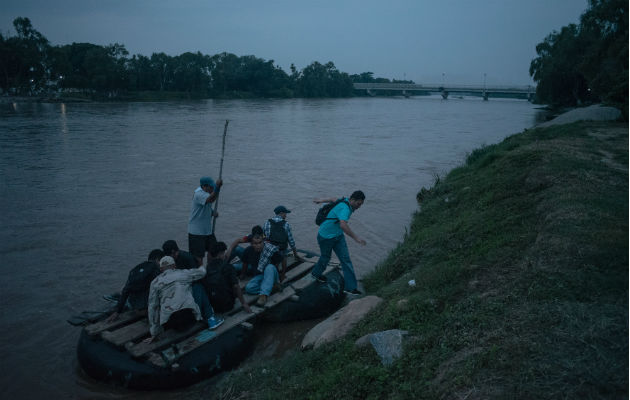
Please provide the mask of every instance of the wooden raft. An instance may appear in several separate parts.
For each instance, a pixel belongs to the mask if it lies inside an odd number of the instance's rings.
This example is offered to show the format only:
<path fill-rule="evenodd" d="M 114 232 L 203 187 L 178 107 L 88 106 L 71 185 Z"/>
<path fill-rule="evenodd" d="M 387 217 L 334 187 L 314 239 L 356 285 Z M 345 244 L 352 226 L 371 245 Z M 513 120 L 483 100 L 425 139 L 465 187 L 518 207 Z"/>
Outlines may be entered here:
<path fill-rule="evenodd" d="M 104 340 L 117 347 L 126 349 L 132 357 L 139 359 L 146 359 L 149 363 L 161 367 L 177 368 L 178 359 L 239 325 L 247 329 L 252 329 L 253 325 L 249 322 L 272 307 L 288 300 L 299 300 L 298 293 L 314 282 L 307 274 L 313 267 L 313 261 L 298 262 L 292 256 L 287 258 L 288 271 L 282 284 L 282 290 L 272 294 L 262 308 L 254 305 L 259 296 L 244 293 L 244 299 L 251 307 L 253 313 L 249 313 L 243 310 L 238 300 L 233 309 L 224 314 L 225 320 L 221 326 L 214 330 L 209 330 L 205 323 L 199 322 L 184 331 L 167 330 L 161 334 L 155 342 L 147 343 L 142 341 L 150 336 L 146 310 L 138 311 L 130 311 L 120 314 L 116 320 L 110 322 L 103 320 L 89 325 L 85 327 L 86 332 L 92 336 L 99 335 Z M 240 281 L 243 292 L 247 281 Z"/>

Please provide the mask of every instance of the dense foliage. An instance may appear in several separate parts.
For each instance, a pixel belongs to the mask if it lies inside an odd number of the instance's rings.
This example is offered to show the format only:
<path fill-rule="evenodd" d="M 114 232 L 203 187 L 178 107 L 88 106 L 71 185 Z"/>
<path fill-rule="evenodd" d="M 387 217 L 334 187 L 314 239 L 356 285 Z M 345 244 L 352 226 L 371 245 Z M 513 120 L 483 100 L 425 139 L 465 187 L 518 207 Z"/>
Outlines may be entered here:
<path fill-rule="evenodd" d="M 35 95 L 70 92 L 117 98 L 132 93 L 182 93 L 189 97 L 347 97 L 353 95 L 353 82 L 390 82 L 384 78 L 374 78 L 371 72 L 351 76 L 338 70 L 332 62 L 324 64 L 315 61 L 300 71 L 292 63 L 290 75 L 275 65 L 273 60 L 265 60 L 252 55 L 240 56 L 228 53 L 209 55 L 187 52 L 177 56 L 171 56 L 164 53 L 153 53 L 150 57 L 138 54 L 130 56 L 124 45 L 116 44 L 105 46 L 88 43 L 74 43 L 66 45 L 51 45 L 43 35 L 34 29 L 28 18 L 18 17 L 13 23 L 16 32 L 15 36 L 0 36 L 0 92 L 18 95 Z"/>
<path fill-rule="evenodd" d="M 604 101 L 615 104 L 624 104 L 627 110 L 628 96 L 628 0 L 589 0 L 589 7 L 581 17 L 579 25 L 571 24 L 551 33 L 536 48 L 538 56 L 531 62 L 530 73 L 537 85 L 537 101 L 557 106 L 572 106 L 590 102 Z"/>

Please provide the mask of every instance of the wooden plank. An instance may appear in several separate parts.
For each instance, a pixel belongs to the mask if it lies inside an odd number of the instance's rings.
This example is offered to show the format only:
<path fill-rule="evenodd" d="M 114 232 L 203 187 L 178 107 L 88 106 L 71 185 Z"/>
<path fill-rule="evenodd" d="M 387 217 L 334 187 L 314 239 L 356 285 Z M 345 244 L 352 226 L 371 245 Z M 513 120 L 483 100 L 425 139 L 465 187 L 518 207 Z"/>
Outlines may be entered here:
<path fill-rule="evenodd" d="M 252 307 L 253 314 L 242 311 L 226 319 L 224 323 L 214 331 L 205 330 L 197 335 L 190 337 L 183 341 L 173 346 L 175 355 L 171 354 L 167 354 L 168 364 L 171 364 L 178 359 L 219 336 L 235 327 L 252 319 L 264 311 L 262 308 L 256 307 Z M 149 362 L 158 361 L 155 357 Z M 164 357 L 160 357 L 162 363 L 164 363 Z M 159 362 L 155 365 L 159 365 L 160 361 Z"/>
<path fill-rule="evenodd" d="M 303 290 L 317 281 L 310 276 L 310 274 L 308 274 L 306 275 L 300 279 L 291 283 L 290 286 L 297 292 Z M 333 270 L 337 269 L 337 267 L 333 267 L 329 266 L 324 272 L 323 274 L 325 274 L 332 271 Z"/>
<path fill-rule="evenodd" d="M 272 307 L 289 298 L 295 294 L 295 290 L 291 287 L 287 287 L 280 292 L 271 295 L 268 299 L 264 306 L 266 310 L 267 309 Z"/>
<path fill-rule="evenodd" d="M 147 320 L 143 319 L 126 326 L 124 326 L 119 329 L 111 331 L 105 331 L 101 333 L 101 337 L 105 340 L 117 346 L 120 346 L 126 343 L 145 336 L 149 334 L 149 325 Z"/>
<path fill-rule="evenodd" d="M 100 311 L 82 311 L 79 315 L 73 316 L 67 319 L 67 322 L 74 326 L 86 326 L 94 323 L 97 321 L 102 320 L 113 312 L 112 307 L 108 307 L 106 310 Z"/>
<path fill-rule="evenodd" d="M 253 330 L 254 327 L 253 324 L 252 324 L 248 322 L 242 322 L 240 325 L 240 326 L 249 331 Z"/>
<path fill-rule="evenodd" d="M 125 347 L 133 357 L 141 357 L 148 353 L 186 338 L 206 328 L 208 324 L 200 322 L 196 322 L 192 327 L 187 330 L 183 331 L 167 330 L 159 335 L 158 340 L 148 343 L 142 342 L 135 344 L 131 343 L 127 343 Z"/>
<path fill-rule="evenodd" d="M 314 267 L 313 266 L 313 265 L 309 263 L 305 262 L 297 266 L 291 270 L 286 273 L 285 278 L 285 282 L 289 282 L 296 279 L 307 272 Z"/>
<path fill-rule="evenodd" d="M 314 283 L 316 281 L 309 275 L 311 274 L 307 274 L 307 275 L 296 281 L 292 282 L 290 286 L 297 292 L 304 289 Z"/>
<path fill-rule="evenodd" d="M 144 310 L 133 310 L 120 314 L 116 320 L 109 322 L 105 320 L 86 326 L 85 329 L 88 334 L 93 335 L 133 322 L 144 317 L 147 313 L 146 309 Z"/>
<path fill-rule="evenodd" d="M 167 367 L 167 362 L 163 359 L 161 355 L 155 352 L 152 352 L 148 354 L 147 361 L 154 365 L 155 365 L 162 368 Z"/>
<path fill-rule="evenodd" d="M 234 307 L 229 311 L 225 313 L 223 315 L 230 316 L 234 314 L 235 314 L 243 309 L 242 306 L 238 300 L 239 299 L 236 299 Z M 251 305 L 257 301 L 258 297 L 258 295 L 254 295 L 243 293 L 243 295 L 244 299 L 247 304 Z"/>
<path fill-rule="evenodd" d="M 243 296 L 247 304 L 251 304 L 250 305 L 257 300 L 258 296 L 253 294 L 243 293 Z"/>

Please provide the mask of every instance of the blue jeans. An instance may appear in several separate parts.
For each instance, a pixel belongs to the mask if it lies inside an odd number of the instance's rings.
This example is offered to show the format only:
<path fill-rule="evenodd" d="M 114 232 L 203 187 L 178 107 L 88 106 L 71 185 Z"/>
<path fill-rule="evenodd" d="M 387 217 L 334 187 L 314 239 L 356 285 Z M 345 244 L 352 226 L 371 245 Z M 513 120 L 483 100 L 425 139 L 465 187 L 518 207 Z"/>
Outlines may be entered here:
<path fill-rule="evenodd" d="M 203 320 L 205 321 L 214 315 L 214 311 L 209 301 L 207 294 L 203 285 L 197 281 L 192 284 L 192 292 L 193 298 L 195 302 L 199 307 Z"/>
<path fill-rule="evenodd" d="M 232 261 L 237 255 L 242 261 L 242 256 L 243 256 L 245 249 L 246 248 L 237 245 L 232 251 L 230 254 L 228 261 L 228 262 Z"/>
<path fill-rule="evenodd" d="M 277 282 L 279 282 L 279 274 L 277 268 L 272 264 L 268 264 L 265 268 L 263 274 L 257 275 L 250 280 L 244 289 L 247 293 L 256 295 L 259 294 L 263 294 L 268 296 L 272 293 L 273 285 Z"/>
<path fill-rule="evenodd" d="M 321 255 L 318 261 L 313 268 L 312 273 L 313 276 L 318 277 L 324 272 L 330 260 L 332 251 L 334 251 L 336 255 L 339 259 L 341 264 L 345 283 L 345 288 L 350 291 L 357 288 L 357 282 L 356 277 L 349 253 L 346 241 L 343 234 L 336 237 L 328 239 L 324 238 L 319 235 L 317 237 Z"/>

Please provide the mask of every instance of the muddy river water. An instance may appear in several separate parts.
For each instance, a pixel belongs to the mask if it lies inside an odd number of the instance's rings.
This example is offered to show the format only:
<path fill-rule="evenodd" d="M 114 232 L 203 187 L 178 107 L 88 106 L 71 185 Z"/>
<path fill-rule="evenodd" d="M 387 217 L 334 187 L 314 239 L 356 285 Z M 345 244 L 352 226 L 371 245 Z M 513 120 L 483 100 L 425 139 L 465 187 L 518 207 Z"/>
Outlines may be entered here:
<path fill-rule="evenodd" d="M 132 392 L 95 382 L 79 369 L 75 349 L 80 330 L 67 324 L 65 319 L 82 311 L 103 308 L 102 295 L 121 289 L 128 271 L 167 239 L 175 239 L 183 248 L 187 248 L 187 225 L 192 194 L 201 175 L 218 176 L 224 122 L 229 120 L 217 230 L 217 239 L 229 242 L 272 216 L 274 207 L 281 204 L 293 211 L 288 215 L 298 247 L 317 251 L 315 216 L 318 208 L 312 198 L 348 195 L 359 188 L 367 195 L 365 205 L 350 218 L 352 229 L 368 243 L 364 248 L 349 240 L 350 252 L 359 278 L 371 270 L 401 240 L 417 207 L 415 196 L 419 189 L 463 162 L 467 153 L 482 145 L 491 144 L 540 122 L 543 113 L 524 100 L 451 99 L 444 101 L 437 97 L 400 98 L 383 98 L 202 101 L 167 103 L 72 103 L 64 104 L 0 103 L 0 302 L 0 390 L 6 398 L 157 399 L 195 393 L 196 387 L 165 393 Z M 264 357 L 277 352 L 278 343 L 299 342 L 299 337 L 282 337 L 282 330 L 272 330 L 280 339 L 263 343 L 254 356 Z M 305 327 L 299 323 L 285 335 L 294 336 Z"/>

